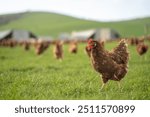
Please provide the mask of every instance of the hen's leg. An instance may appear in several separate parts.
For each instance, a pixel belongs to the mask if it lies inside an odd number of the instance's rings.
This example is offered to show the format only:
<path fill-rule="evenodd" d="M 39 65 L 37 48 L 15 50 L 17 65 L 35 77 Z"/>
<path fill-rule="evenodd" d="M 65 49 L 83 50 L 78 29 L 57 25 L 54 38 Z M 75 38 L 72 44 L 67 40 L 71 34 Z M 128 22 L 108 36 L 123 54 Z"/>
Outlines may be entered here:
<path fill-rule="evenodd" d="M 100 89 L 100 91 L 104 88 L 105 84 L 106 83 L 103 83 Z"/>
<path fill-rule="evenodd" d="M 102 76 L 102 81 L 103 83 L 100 89 L 101 91 L 103 89 L 105 85 L 108 80 L 109 79 L 107 79 L 103 77 Z"/>

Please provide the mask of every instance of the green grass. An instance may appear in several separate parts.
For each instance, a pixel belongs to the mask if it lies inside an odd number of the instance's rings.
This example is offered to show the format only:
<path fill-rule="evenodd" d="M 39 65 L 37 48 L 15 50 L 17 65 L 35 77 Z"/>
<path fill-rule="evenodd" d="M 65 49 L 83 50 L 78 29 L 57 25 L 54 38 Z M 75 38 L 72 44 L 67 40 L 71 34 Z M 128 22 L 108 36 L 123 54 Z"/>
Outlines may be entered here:
<path fill-rule="evenodd" d="M 150 99 L 150 71 L 149 73 L 150 65 L 150 52 L 148 51 L 145 56 L 145 59 L 137 54 L 134 46 L 129 46 L 130 56 L 129 67 L 129 71 L 125 77 L 122 81 L 122 87 L 120 91 L 118 88 L 117 82 L 113 81 L 109 81 L 106 86 L 105 90 L 101 91 L 99 90 L 102 83 L 99 74 L 94 71 L 90 64 L 89 59 L 83 50 L 84 50 L 85 44 L 79 44 L 79 52 L 75 55 L 70 54 L 68 51 L 68 45 L 64 45 L 64 60 L 61 62 L 54 59 L 53 57 L 52 48 L 54 47 L 50 46 L 45 52 L 45 53 L 39 56 L 35 55 L 33 47 L 29 52 L 25 51 L 20 47 L 12 48 L 8 48 L 0 47 L 0 99 L 105 99 L 142 99 L 147 100 L 145 99 Z M 106 43 L 106 48 L 110 49 L 116 46 L 116 42 Z"/>
<path fill-rule="evenodd" d="M 25 13 L 21 18 L 14 21 L 9 22 L 8 24 L 2 25 L 0 26 L 0 30 L 15 29 L 25 29 L 30 30 L 36 34 L 39 35 L 50 35 L 56 38 L 60 33 L 65 32 L 69 32 L 83 30 L 97 28 L 112 28 L 116 30 L 120 33 L 122 37 L 139 36 L 145 35 L 144 34 L 144 25 L 150 23 L 150 18 L 146 18 L 134 20 L 125 21 L 117 22 L 100 22 L 84 20 L 71 17 L 63 15 L 51 13 L 41 12 L 28 12 L 30 13 Z"/>

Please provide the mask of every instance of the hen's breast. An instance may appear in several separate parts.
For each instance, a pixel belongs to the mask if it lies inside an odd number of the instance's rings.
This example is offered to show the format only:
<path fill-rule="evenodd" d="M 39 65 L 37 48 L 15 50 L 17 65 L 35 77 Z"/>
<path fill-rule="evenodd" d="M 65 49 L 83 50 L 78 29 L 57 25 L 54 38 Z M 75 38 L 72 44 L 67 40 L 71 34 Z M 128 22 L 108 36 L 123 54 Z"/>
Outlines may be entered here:
<path fill-rule="evenodd" d="M 107 53 L 103 52 L 100 53 L 96 52 L 98 53 L 94 52 L 96 53 L 93 52 L 91 55 L 91 59 L 92 63 L 93 66 L 96 71 L 102 73 L 103 74 L 110 73 L 108 74 L 113 74 L 115 71 L 117 66 L 116 65 L 112 59 L 111 59 Z"/>

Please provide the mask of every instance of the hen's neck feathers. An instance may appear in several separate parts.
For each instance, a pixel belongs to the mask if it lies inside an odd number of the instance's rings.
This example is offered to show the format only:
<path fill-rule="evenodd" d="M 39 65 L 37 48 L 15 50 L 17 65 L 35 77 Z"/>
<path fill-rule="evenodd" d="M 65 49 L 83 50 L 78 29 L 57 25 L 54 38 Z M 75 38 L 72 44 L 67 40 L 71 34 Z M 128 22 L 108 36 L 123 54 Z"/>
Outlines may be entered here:
<path fill-rule="evenodd" d="M 94 52 L 99 52 L 100 53 L 105 51 L 103 45 L 102 44 L 97 42 L 96 47 L 95 47 L 91 50 Z"/>
<path fill-rule="evenodd" d="M 98 43 L 98 41 L 96 47 L 91 50 L 91 57 L 95 60 L 103 58 L 106 54 L 104 54 L 108 51 L 105 50 L 103 45 L 100 44 L 102 43 Z"/>

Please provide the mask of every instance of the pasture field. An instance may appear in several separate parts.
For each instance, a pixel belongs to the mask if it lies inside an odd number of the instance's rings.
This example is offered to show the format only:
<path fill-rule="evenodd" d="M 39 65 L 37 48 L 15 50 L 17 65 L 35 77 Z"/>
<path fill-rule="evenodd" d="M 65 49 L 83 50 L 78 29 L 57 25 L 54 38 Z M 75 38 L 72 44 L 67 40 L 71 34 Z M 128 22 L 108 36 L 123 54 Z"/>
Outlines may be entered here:
<path fill-rule="evenodd" d="M 32 48 L 28 51 L 24 51 L 22 47 L 9 48 L 4 47 L 0 47 L 0 99 L 26 100 L 27 99 L 54 99 L 52 100 L 61 99 L 73 99 L 102 100 L 106 100 L 126 99 L 137 100 L 135 99 L 143 100 L 150 99 L 150 51 L 146 52 L 145 56 L 140 57 L 137 53 L 134 46 L 129 46 L 130 57 L 129 64 L 129 69 L 127 74 L 121 83 L 121 89 L 118 89 L 117 82 L 113 81 L 109 81 L 103 91 L 99 90 L 102 84 L 99 74 L 95 72 L 91 66 L 89 59 L 84 51 L 85 44 L 79 44 L 78 52 L 76 55 L 68 53 L 68 45 L 64 45 L 64 60 L 61 62 L 55 59 L 54 59 L 52 51 L 53 45 L 50 46 L 42 55 L 38 56 L 34 53 L 34 48 Z M 106 43 L 106 48 L 110 50 L 116 46 L 117 42 Z M 149 46 L 150 42 L 147 42 Z"/>

